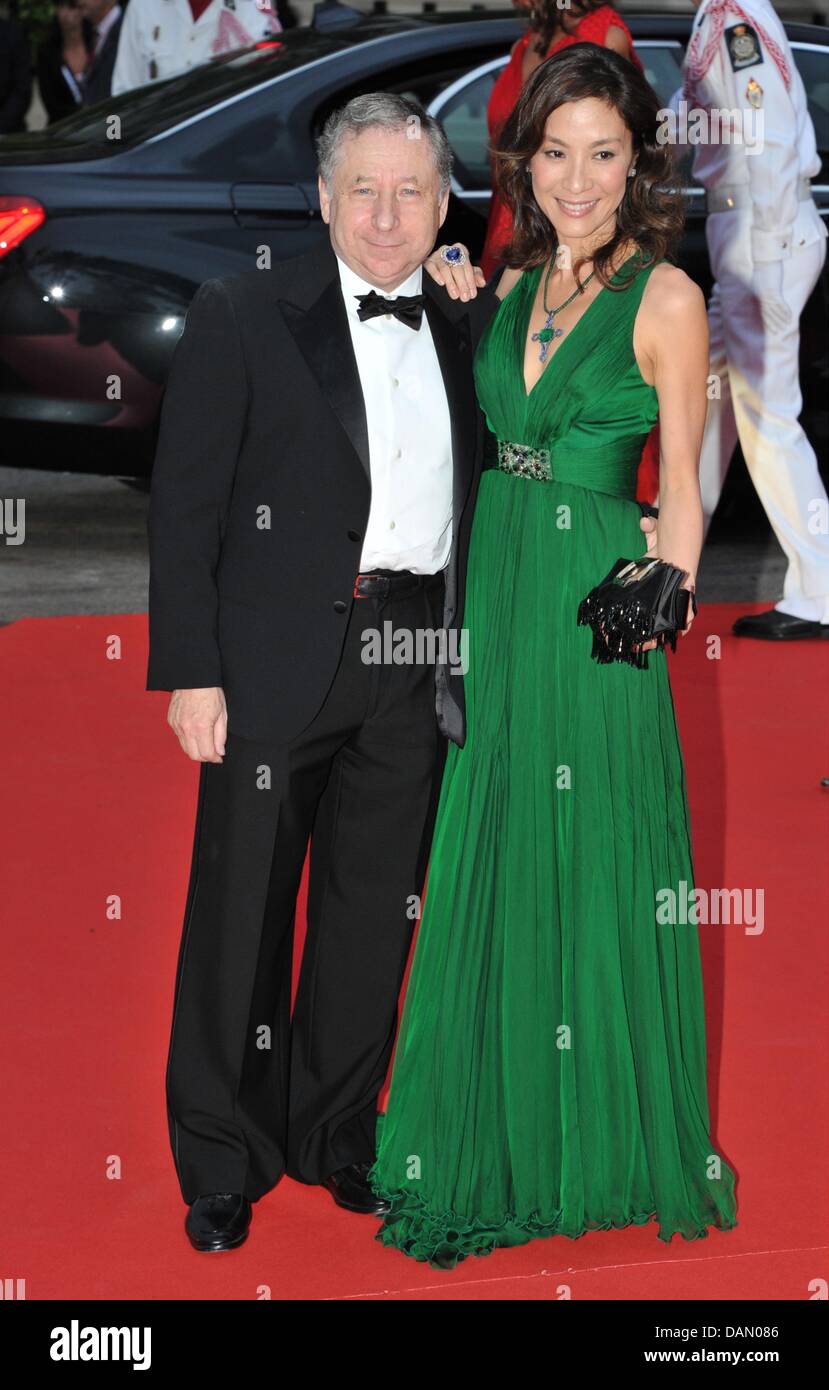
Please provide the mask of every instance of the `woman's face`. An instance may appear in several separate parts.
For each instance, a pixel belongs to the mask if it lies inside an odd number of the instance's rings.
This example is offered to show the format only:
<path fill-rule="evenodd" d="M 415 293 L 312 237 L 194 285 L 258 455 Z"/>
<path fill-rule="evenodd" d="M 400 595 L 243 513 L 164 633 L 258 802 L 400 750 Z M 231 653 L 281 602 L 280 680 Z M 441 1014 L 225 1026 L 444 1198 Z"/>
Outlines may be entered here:
<path fill-rule="evenodd" d="M 600 99 L 591 97 L 561 105 L 547 118 L 544 141 L 529 163 L 534 194 L 539 205 L 554 226 L 559 241 L 588 240 L 601 230 L 601 241 L 611 231 L 616 210 L 625 194 L 628 172 L 633 166 L 633 137 L 618 111 Z"/>

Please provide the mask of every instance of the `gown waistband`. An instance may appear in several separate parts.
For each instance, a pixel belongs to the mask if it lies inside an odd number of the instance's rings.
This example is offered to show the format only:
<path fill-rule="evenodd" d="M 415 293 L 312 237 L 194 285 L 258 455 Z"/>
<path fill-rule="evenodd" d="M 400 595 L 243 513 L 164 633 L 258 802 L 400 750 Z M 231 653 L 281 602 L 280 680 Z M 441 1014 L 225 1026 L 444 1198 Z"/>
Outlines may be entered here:
<path fill-rule="evenodd" d="M 553 445 L 541 447 L 501 439 L 487 428 L 484 441 L 483 470 L 493 469 L 518 477 L 540 481 L 569 483 L 612 496 L 634 500 L 639 462 L 647 433 L 620 437 L 597 447 L 576 447 L 568 444 L 562 449 Z"/>

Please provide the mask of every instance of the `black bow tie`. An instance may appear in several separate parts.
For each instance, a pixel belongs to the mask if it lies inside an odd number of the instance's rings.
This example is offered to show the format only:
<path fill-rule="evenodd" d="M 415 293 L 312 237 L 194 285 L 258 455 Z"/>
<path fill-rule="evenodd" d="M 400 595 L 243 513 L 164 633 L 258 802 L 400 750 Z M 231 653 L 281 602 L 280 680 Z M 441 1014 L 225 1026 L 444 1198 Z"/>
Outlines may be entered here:
<path fill-rule="evenodd" d="M 415 330 L 419 330 L 421 325 L 424 305 L 426 297 L 423 293 L 411 296 L 398 296 L 392 299 L 379 295 L 373 290 L 367 294 L 355 296 L 359 301 L 358 317 L 362 321 L 384 314 L 391 314 Z"/>

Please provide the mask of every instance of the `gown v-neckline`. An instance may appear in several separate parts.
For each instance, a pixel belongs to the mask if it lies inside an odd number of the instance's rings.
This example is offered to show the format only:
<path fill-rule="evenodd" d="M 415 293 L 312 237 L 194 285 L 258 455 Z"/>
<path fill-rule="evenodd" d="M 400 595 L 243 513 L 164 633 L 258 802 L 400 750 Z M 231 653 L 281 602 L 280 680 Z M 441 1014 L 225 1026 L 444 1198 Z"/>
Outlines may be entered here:
<path fill-rule="evenodd" d="M 539 266 L 536 280 L 526 313 L 521 315 L 520 321 L 522 329 L 521 344 L 521 356 L 519 364 L 520 379 L 525 403 L 529 402 L 537 388 L 551 369 L 553 360 L 559 356 L 566 343 L 571 341 L 580 326 L 588 317 L 603 293 L 609 287 L 602 285 L 599 291 L 567 335 L 558 349 L 554 352 L 531 388 L 527 392 L 524 370 L 528 332 L 532 311 L 541 271 L 543 267 Z M 641 252 L 637 250 L 628 257 L 611 277 L 612 282 L 630 262 L 640 256 Z"/>

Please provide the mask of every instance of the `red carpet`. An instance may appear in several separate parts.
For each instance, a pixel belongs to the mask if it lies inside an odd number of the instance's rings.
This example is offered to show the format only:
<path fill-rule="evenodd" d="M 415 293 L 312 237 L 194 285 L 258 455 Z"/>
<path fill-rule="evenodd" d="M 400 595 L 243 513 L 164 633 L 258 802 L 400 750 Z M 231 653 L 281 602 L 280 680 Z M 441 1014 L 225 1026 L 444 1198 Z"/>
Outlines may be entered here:
<path fill-rule="evenodd" d="M 257 1299 L 556 1299 L 565 1285 L 576 1299 L 807 1299 L 809 1283 L 825 1269 L 827 1138 L 827 842 L 829 751 L 826 732 L 829 643 L 800 643 L 783 648 L 729 637 L 736 606 L 706 606 L 671 664 L 691 797 L 697 886 L 764 890 L 764 931 L 750 936 L 741 925 L 700 927 L 706 988 L 713 1130 L 718 1146 L 738 1173 L 739 1227 L 695 1242 L 659 1243 L 655 1225 L 537 1241 L 441 1272 L 378 1246 L 375 1221 L 338 1211 L 324 1191 L 285 1181 L 255 1206 L 250 1238 L 239 1251 L 209 1258 L 191 1251 L 181 1228 L 185 1214 L 168 1146 L 163 1082 L 175 967 L 191 850 L 198 767 L 186 760 L 165 721 L 168 695 L 144 692 L 146 617 L 133 615 L 23 620 L 0 630 L 4 742 L 5 921 L 1 944 L 4 997 L 0 1035 L 5 1074 L 3 1172 L 6 1201 L 1 1278 L 24 1278 L 26 1298 Z"/>

